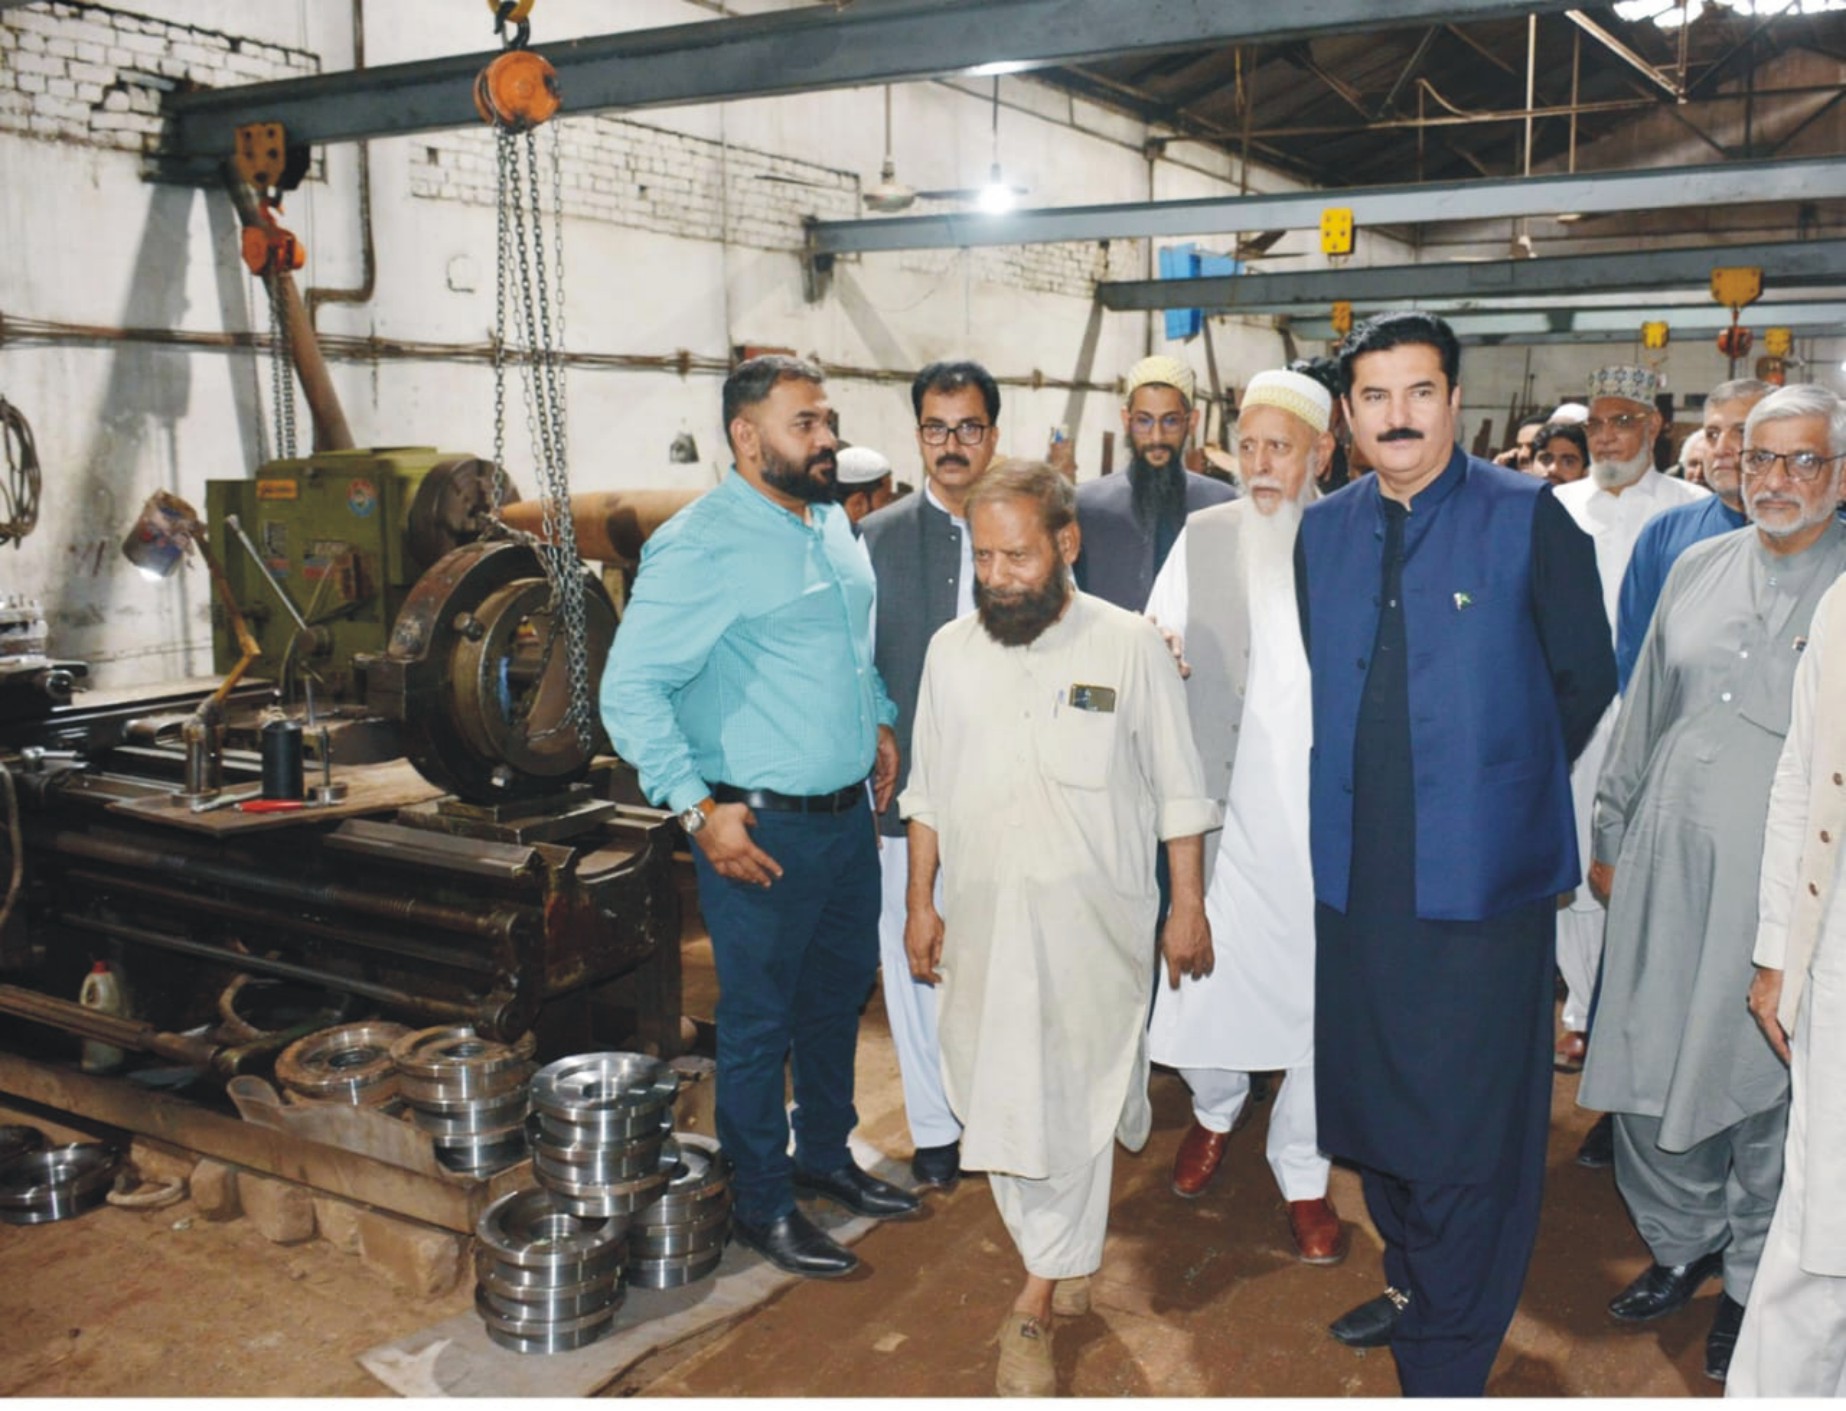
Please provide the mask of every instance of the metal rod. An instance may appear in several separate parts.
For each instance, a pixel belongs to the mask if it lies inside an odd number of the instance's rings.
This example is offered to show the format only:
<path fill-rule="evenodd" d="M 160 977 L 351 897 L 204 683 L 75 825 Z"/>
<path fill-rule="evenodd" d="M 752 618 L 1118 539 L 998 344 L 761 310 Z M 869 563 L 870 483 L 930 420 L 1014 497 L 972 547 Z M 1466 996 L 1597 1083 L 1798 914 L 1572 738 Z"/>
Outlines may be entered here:
<path fill-rule="evenodd" d="M 231 529 L 244 548 L 260 575 L 281 602 L 302 633 L 307 633 L 311 630 L 303 615 L 295 606 L 289 594 L 273 574 L 242 526 L 238 515 L 225 515 L 224 524 Z"/>
<path fill-rule="evenodd" d="M 1681 87 L 1617 37 L 1580 10 L 1572 9 L 1565 12 L 1567 18 L 1652 82 L 1676 99 L 1684 97 Z"/>
<path fill-rule="evenodd" d="M 277 959 L 243 954 L 166 933 L 60 910 L 48 914 L 53 922 L 120 940 L 203 959 L 230 968 L 349 993 L 392 1008 L 443 1020 L 483 1024 L 496 1029 L 498 1016 L 506 1001 L 489 995 L 476 1004 L 443 1000 L 409 993 L 397 988 Z"/>
<path fill-rule="evenodd" d="M 302 905 L 347 911 L 412 927 L 422 927 L 474 936 L 498 944 L 512 943 L 528 909 L 502 905 L 484 911 L 397 895 L 386 896 L 341 883 L 297 881 L 177 851 L 138 846 L 121 839 L 74 831 L 58 831 L 42 844 L 55 854 L 123 868 L 137 868 L 166 879 L 220 886 Z"/>
<path fill-rule="evenodd" d="M 160 1031 L 148 1023 L 104 1013 L 61 998 L 9 985 L 0 985 L 0 1011 L 114 1047 L 146 1052 L 191 1066 L 209 1066 L 218 1054 L 219 1045 L 197 1037 Z"/>
<path fill-rule="evenodd" d="M 389 954 L 428 965 L 479 976 L 492 976 L 501 968 L 492 958 L 454 947 L 445 948 L 399 937 L 385 937 L 357 929 L 348 923 L 333 924 L 277 914 L 274 910 L 160 885 L 149 880 L 74 868 L 67 875 L 102 892 L 118 892 L 178 906 L 188 911 L 214 916 L 271 931 L 290 932 L 326 941 Z"/>

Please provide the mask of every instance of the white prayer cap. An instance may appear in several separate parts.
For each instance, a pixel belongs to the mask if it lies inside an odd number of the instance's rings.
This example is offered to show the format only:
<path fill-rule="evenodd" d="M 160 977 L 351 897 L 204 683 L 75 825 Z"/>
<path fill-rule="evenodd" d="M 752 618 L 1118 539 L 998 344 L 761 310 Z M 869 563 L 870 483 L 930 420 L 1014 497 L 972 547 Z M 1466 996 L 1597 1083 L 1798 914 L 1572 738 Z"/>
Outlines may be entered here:
<path fill-rule="evenodd" d="M 1257 374 L 1248 385 L 1241 403 L 1240 411 L 1263 405 L 1274 406 L 1292 414 L 1319 433 L 1327 431 L 1331 422 L 1332 398 L 1327 389 L 1312 378 L 1288 370 L 1269 370 Z"/>
<path fill-rule="evenodd" d="M 1580 424 L 1588 420 L 1588 407 L 1583 404 L 1571 402 L 1562 404 L 1551 413 L 1549 420 L 1555 423 Z"/>
<path fill-rule="evenodd" d="M 842 485 L 866 485 L 876 483 L 892 472 L 892 465 L 884 455 L 868 447 L 852 446 L 840 450 L 836 457 L 836 482 Z"/>
<path fill-rule="evenodd" d="M 1139 387 L 1151 384 L 1169 385 L 1179 391 L 1189 405 L 1194 401 L 1195 379 L 1192 369 L 1177 359 L 1163 355 L 1153 355 L 1140 360 L 1129 372 L 1126 385 L 1126 395 L 1130 399 Z"/>

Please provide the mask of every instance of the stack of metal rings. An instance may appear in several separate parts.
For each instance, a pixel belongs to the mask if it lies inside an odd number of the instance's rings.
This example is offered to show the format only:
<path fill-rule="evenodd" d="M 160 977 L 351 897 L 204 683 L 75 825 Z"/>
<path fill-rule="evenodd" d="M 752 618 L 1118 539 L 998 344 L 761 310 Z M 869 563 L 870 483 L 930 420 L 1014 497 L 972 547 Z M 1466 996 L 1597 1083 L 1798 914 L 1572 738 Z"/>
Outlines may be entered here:
<path fill-rule="evenodd" d="M 582 1216 L 628 1216 L 661 1196 L 674 1165 L 661 1159 L 670 1130 L 679 1077 L 661 1060 L 633 1053 L 598 1053 L 565 1058 L 543 1068 L 533 1077 L 528 1132 L 537 1180 L 564 1208 Z"/>
<path fill-rule="evenodd" d="M 19 1153 L 0 1166 L 0 1222 L 18 1225 L 40 1224 L 69 1219 L 105 1203 L 120 1164 L 119 1153 L 110 1147 L 92 1143 L 78 1143 Z"/>
<path fill-rule="evenodd" d="M 682 1136 L 666 1145 L 662 1161 L 672 1160 L 673 1171 L 663 1195 L 630 1218 L 626 1278 L 634 1286 L 655 1289 L 675 1288 L 711 1275 L 721 1259 L 729 1229 L 732 1199 L 727 1174 L 715 1143 L 693 1136 Z"/>
<path fill-rule="evenodd" d="M 552 1353 L 583 1347 L 609 1332 L 622 1299 L 623 1219 L 585 1218 L 560 1209 L 544 1189 L 528 1188 L 498 1199 L 484 1211 L 476 1227 L 476 1306 L 492 1342 L 520 1353 Z"/>
<path fill-rule="evenodd" d="M 432 1136 L 438 1159 L 448 1168 L 470 1175 L 485 1175 L 515 1163 L 525 1155 L 525 1116 L 535 1039 L 529 1032 L 513 1045 L 480 1038 L 470 1026 L 438 1026 L 406 1034 L 391 1045 L 390 1056 L 397 1072 L 398 1094 L 410 1108 L 413 1121 Z"/>
<path fill-rule="evenodd" d="M 392 1056 L 392 1046 L 411 1031 L 396 1023 L 373 1022 L 341 1025 L 312 1034 L 291 1044 L 276 1061 L 277 1082 L 297 1101 L 396 1109 L 400 1104 L 398 1072 Z"/>

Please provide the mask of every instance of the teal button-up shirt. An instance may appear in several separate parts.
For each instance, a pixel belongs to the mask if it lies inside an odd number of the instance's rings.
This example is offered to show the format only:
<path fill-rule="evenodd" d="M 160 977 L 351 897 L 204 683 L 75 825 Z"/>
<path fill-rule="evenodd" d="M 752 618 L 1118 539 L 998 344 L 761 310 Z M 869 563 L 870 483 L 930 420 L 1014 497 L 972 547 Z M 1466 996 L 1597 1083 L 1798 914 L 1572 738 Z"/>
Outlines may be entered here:
<path fill-rule="evenodd" d="M 811 504 L 809 522 L 775 504 L 733 470 L 718 487 L 673 517 L 650 537 L 600 685 L 602 718 L 617 752 L 636 767 L 644 793 L 658 805 L 680 812 L 702 800 L 716 782 L 806 796 L 838 790 L 870 774 L 880 725 L 895 725 L 896 711 L 872 662 L 871 627 L 875 582 L 868 557 L 841 508 Z"/>

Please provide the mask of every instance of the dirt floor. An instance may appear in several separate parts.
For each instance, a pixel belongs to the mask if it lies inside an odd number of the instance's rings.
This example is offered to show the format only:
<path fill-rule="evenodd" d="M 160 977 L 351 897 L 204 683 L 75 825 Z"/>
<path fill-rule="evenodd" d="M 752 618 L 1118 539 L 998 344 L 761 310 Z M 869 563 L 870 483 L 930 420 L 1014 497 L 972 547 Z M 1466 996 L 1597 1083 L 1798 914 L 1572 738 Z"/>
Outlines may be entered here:
<path fill-rule="evenodd" d="M 186 1202 L 159 1212 L 102 1209 L 70 1222 L 27 1228 L 0 1226 L 0 1396 L 374 1396 L 386 1391 L 353 1361 L 360 1352 L 466 1311 L 470 1287 L 431 1300 L 407 1297 L 326 1242 L 273 1246 L 245 1220 L 210 1224 Z M 1079 1395 L 1391 1396 L 1397 1389 L 1389 1352 L 1356 1353 L 1331 1341 L 1324 1324 L 1383 1287 L 1379 1250 L 1352 1173 L 1335 1170 L 1333 1200 L 1355 1228 L 1353 1255 L 1336 1269 L 1308 1268 L 1293 1259 L 1282 1205 L 1261 1152 L 1267 1108 L 1236 1137 L 1216 1182 L 1199 1201 L 1181 1201 L 1168 1188 L 1169 1165 L 1190 1113 L 1178 1078 L 1156 1073 L 1154 1138 L 1138 1157 L 1118 1152 L 1109 1241 L 1091 1315 L 1059 1326 L 1055 1352 L 1061 1387 Z M 610 1395 L 741 1396 L 982 1396 L 992 1392 L 994 1330 L 1013 1295 L 1018 1266 L 983 1180 L 969 1178 L 951 1195 L 930 1197 L 924 1219 L 879 1227 L 857 1246 L 865 1267 L 847 1281 L 799 1283 L 729 1328 L 655 1355 L 607 1388 Z M 1612 1323 L 1604 1304 L 1648 1262 L 1606 1172 L 1583 1171 L 1571 1159 L 1592 1116 L 1574 1107 L 1575 1077 L 1557 1080 L 1546 1209 L 1527 1290 L 1489 1389 L 1497 1395 L 1701 1396 L 1719 1393 L 1701 1374 L 1704 1335 L 1717 1297 L 1715 1285 L 1683 1313 L 1637 1330 Z M 879 999 L 871 1001 L 860 1047 L 860 1134 L 891 1155 L 909 1155 L 895 1057 Z M 708 943 L 691 933 L 685 947 L 688 1012 L 709 1015 L 715 991 Z M 30 1120 L 56 1137 L 85 1134 L 0 1105 L 0 1122 Z"/>

